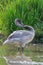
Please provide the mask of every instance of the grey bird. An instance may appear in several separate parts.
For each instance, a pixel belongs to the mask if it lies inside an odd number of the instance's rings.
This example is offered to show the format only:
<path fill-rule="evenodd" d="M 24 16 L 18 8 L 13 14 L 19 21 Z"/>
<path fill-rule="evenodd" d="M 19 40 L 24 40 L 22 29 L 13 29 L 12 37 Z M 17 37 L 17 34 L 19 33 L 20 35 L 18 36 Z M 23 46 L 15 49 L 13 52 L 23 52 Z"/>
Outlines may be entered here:
<path fill-rule="evenodd" d="M 8 36 L 7 40 L 4 40 L 6 41 L 2 44 L 7 44 L 5 43 L 9 44 L 14 43 L 15 45 L 15 43 L 20 45 L 22 48 L 22 52 L 24 52 L 24 49 L 25 45 L 32 41 L 35 35 L 35 31 L 33 27 L 26 25 L 25 25 L 21 22 L 19 18 L 16 18 L 14 22 L 15 22 L 16 25 L 23 28 L 23 30 L 17 30 L 12 33 Z M 18 52 L 20 49 L 18 45 L 18 47 Z"/>

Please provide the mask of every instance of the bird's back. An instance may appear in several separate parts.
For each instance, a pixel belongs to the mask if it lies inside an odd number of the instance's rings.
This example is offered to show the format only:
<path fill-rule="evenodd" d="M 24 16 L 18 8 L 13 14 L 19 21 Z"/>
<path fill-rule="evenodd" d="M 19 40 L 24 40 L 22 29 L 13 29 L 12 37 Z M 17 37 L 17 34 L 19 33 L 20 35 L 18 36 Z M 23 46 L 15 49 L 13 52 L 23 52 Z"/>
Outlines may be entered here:
<path fill-rule="evenodd" d="M 23 30 L 18 30 L 16 31 L 15 31 L 11 34 L 9 35 L 8 39 L 17 38 L 22 38 L 26 36 L 26 37 L 31 35 L 33 34 L 29 31 Z"/>

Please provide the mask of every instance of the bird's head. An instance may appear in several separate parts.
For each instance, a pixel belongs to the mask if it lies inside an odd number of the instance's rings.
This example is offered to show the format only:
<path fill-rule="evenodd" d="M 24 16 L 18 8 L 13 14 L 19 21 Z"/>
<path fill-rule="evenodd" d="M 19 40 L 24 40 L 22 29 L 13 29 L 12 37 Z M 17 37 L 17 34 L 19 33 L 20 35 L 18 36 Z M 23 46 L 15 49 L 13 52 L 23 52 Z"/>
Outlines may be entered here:
<path fill-rule="evenodd" d="M 20 27 L 24 28 L 26 30 L 34 32 L 34 28 L 30 26 L 26 25 L 25 26 L 19 18 L 16 18 L 15 20 L 15 24 Z"/>
<path fill-rule="evenodd" d="M 16 18 L 15 20 L 15 24 L 20 27 L 23 27 L 24 25 L 19 18 Z"/>

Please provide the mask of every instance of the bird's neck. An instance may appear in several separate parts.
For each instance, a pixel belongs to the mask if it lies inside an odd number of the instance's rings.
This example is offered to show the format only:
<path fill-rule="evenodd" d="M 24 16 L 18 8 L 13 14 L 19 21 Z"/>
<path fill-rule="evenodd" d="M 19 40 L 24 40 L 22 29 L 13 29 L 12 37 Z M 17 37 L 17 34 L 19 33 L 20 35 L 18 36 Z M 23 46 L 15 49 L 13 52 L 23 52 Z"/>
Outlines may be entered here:
<path fill-rule="evenodd" d="M 30 26 L 24 26 L 24 29 L 32 33 L 33 35 L 35 33 L 34 28 Z"/>

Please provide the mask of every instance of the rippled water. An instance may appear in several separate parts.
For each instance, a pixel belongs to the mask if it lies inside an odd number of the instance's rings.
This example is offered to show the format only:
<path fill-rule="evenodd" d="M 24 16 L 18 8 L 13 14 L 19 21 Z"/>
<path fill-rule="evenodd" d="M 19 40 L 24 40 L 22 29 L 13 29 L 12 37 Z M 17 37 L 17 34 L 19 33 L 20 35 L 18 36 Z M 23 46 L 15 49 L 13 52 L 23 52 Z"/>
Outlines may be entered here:
<path fill-rule="evenodd" d="M 27 57 L 26 59 L 22 59 L 22 57 L 18 57 L 15 59 L 13 59 L 6 57 L 3 58 L 5 59 L 7 64 L 10 65 L 43 65 L 43 62 L 40 62 L 32 61 L 29 57 L 27 62 L 27 59 L 26 61 Z"/>
<path fill-rule="evenodd" d="M 13 65 L 11 64 L 16 65 L 43 65 L 43 62 L 34 62 L 33 60 L 33 62 L 21 61 L 10 61 L 9 65 L 10 64 Z"/>
<path fill-rule="evenodd" d="M 15 56 L 17 53 L 18 52 L 17 47 L 13 45 L 5 45 L 5 46 L 0 46 L 0 57 L 3 57 L 4 56 L 4 57 L 7 56 L 8 57 L 7 60 L 9 59 L 9 63 L 10 65 L 43 65 L 43 44 L 29 44 L 29 45 L 26 45 L 25 49 L 24 49 L 24 54 L 26 57 L 29 57 L 29 61 L 27 61 L 25 58 L 23 61 L 22 58 L 20 59 L 19 58 L 15 60 Z M 14 60 L 11 59 L 11 57 L 14 58 Z M 10 57 L 10 60 L 9 57 Z M 1 59 L 1 58 L 0 59 Z M 2 62 L 1 62 L 2 63 Z M 5 62 L 4 63 L 5 63 Z M 2 64 L 1 65 L 2 65 Z"/>

